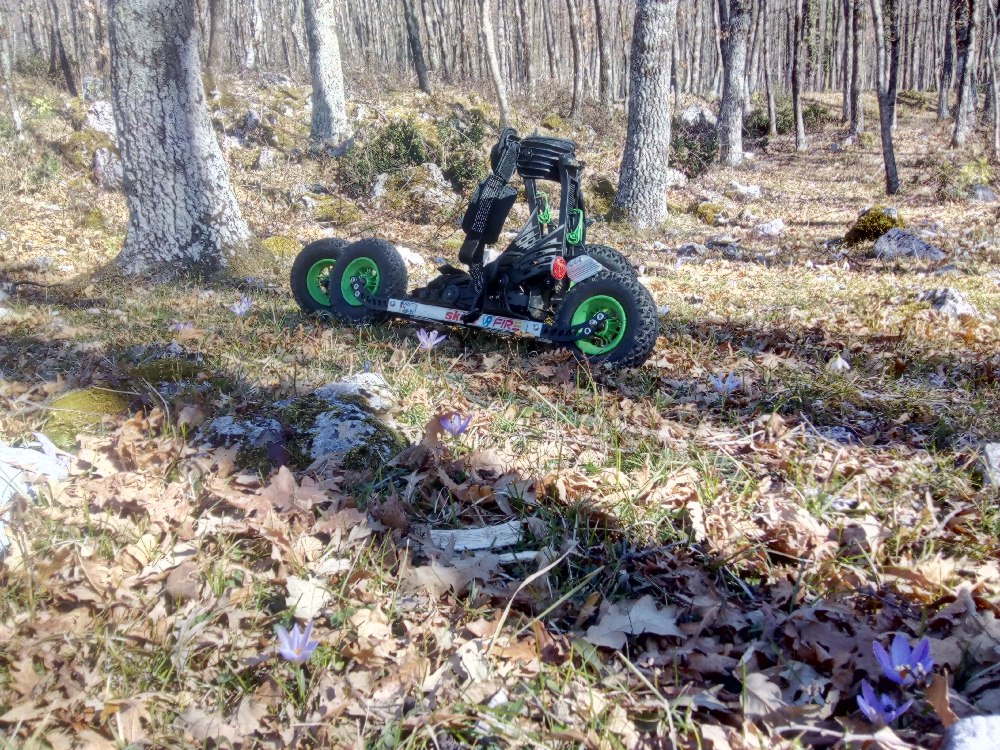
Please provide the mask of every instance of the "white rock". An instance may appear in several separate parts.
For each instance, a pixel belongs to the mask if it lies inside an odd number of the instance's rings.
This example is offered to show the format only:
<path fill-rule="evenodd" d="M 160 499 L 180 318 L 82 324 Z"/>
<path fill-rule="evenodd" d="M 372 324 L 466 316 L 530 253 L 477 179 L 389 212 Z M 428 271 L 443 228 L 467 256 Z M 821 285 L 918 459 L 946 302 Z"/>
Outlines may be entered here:
<path fill-rule="evenodd" d="M 983 451 L 983 460 L 984 474 L 989 484 L 1000 491 L 1000 443 L 992 443 L 984 446 Z"/>
<path fill-rule="evenodd" d="M 414 251 L 404 246 L 396 246 L 396 248 L 406 264 L 411 267 L 422 267 L 426 265 L 426 262 L 424 258 Z"/>
<path fill-rule="evenodd" d="M 769 237 L 777 237 L 784 233 L 786 227 L 785 223 L 780 217 L 771 221 L 765 223 L 758 226 L 756 231 L 762 236 Z"/>
<path fill-rule="evenodd" d="M 666 187 L 669 189 L 682 187 L 687 185 L 688 179 L 686 175 L 682 172 L 673 168 L 669 168 L 664 171 L 663 177 Z"/>
<path fill-rule="evenodd" d="M 368 372 L 354 374 L 343 380 L 323 386 L 315 391 L 313 395 L 328 401 L 359 401 L 367 408 L 375 412 L 386 412 L 393 408 L 396 402 L 396 397 L 390 386 L 380 374 Z"/>
<path fill-rule="evenodd" d="M 108 136 L 113 140 L 117 138 L 117 131 L 113 108 L 110 102 L 104 101 L 95 101 L 91 105 L 87 112 L 84 122 L 85 127 Z"/>
<path fill-rule="evenodd" d="M 977 185 L 973 188 L 972 199 L 976 201 L 983 202 L 993 203 L 997 202 L 997 197 L 993 190 L 989 187 L 984 185 Z"/>
<path fill-rule="evenodd" d="M 120 157 L 107 148 L 102 147 L 95 150 L 93 157 L 92 168 L 94 180 L 99 188 L 106 191 L 119 191 L 123 189 L 124 181 L 123 163 Z"/>
<path fill-rule="evenodd" d="M 945 735 L 942 750 L 997 750 L 1000 733 L 1000 716 L 978 716 L 960 720 L 949 728 Z"/>
<path fill-rule="evenodd" d="M 979 318 L 979 312 L 956 290 L 949 288 L 927 290 L 918 296 L 918 301 L 929 303 L 938 313 L 954 318 Z"/>
<path fill-rule="evenodd" d="M 699 104 L 693 104 L 681 113 L 680 120 L 683 125 L 690 128 L 716 128 L 718 121 L 716 115 L 708 108 Z"/>
<path fill-rule="evenodd" d="M 377 176 L 371 192 L 371 198 L 376 204 L 387 195 L 387 185 L 389 178 L 388 174 L 383 173 Z"/>
<path fill-rule="evenodd" d="M 755 200 L 762 198 L 762 191 L 760 185 L 744 185 L 737 181 L 732 181 L 731 186 L 733 191 L 740 200 Z"/>

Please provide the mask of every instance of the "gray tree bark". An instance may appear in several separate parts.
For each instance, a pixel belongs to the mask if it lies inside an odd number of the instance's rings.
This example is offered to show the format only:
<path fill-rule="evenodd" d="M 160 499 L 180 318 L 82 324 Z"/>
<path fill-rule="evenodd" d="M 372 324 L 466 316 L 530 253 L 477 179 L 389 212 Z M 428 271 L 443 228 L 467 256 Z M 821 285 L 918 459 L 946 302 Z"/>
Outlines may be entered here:
<path fill-rule="evenodd" d="M 566 4 L 568 13 L 573 63 L 573 86 L 572 103 L 570 117 L 577 120 L 582 112 L 584 89 L 583 48 L 579 19 L 579 11 L 577 5 L 577 0 L 566 0 Z"/>
<path fill-rule="evenodd" d="M 614 210 L 640 227 L 656 226 L 665 221 L 668 215 L 666 170 L 670 156 L 671 125 L 670 70 L 663 62 L 670 59 L 670 46 L 673 41 L 679 0 L 637 0 L 630 59 L 630 91 L 627 136 L 620 172 L 619 188 L 614 203 Z"/>
<path fill-rule="evenodd" d="M 524 41 L 524 47 L 522 51 L 525 71 L 526 85 L 529 98 L 534 99 L 536 85 L 534 65 L 534 37 L 533 18 L 529 11 L 527 0 L 518 0 L 518 9 L 520 20 L 522 37 Z"/>
<path fill-rule="evenodd" d="M 10 115 L 16 139 L 20 141 L 23 137 L 23 127 L 19 108 L 17 104 L 13 83 L 12 66 L 12 54 L 9 29 L 2 16 L 0 16 L 0 82 Z"/>
<path fill-rule="evenodd" d="M 792 79 L 792 89 L 793 109 L 796 132 L 796 149 L 801 152 L 807 149 L 807 141 L 804 124 L 802 101 L 803 76 L 802 69 L 802 43 L 805 32 L 805 25 L 808 19 L 809 0 L 804 0 L 800 3 L 796 1 L 793 48 Z"/>
<path fill-rule="evenodd" d="M 507 127 L 510 122 L 509 108 L 506 89 L 501 73 L 496 48 L 496 37 L 492 20 L 492 10 L 490 0 L 479 0 L 481 31 L 482 38 L 486 53 L 488 67 L 497 95 L 500 114 L 500 124 L 501 128 Z"/>
<path fill-rule="evenodd" d="M 774 138 L 778 137 L 777 122 L 777 114 L 771 58 L 771 34 L 764 31 L 764 47 L 763 60 L 769 123 L 769 137 Z M 761 12 L 766 17 L 768 6 L 768 0 L 762 0 Z"/>
<path fill-rule="evenodd" d="M 882 149 L 886 174 L 886 191 L 888 195 L 896 195 L 899 189 L 899 180 L 894 150 L 893 133 L 894 107 L 898 66 L 898 13 L 897 0 L 886 0 L 885 5 L 882 0 L 871 0 L 876 40 L 876 74 L 878 93 Z M 883 7 L 888 10 L 892 39 L 887 42 Z M 895 47 L 890 52 L 889 45 Z"/>
<path fill-rule="evenodd" d="M 223 156 L 210 121 L 200 70 L 198 31 L 195 23 L 194 0 L 110 0 L 111 85 L 124 169 L 125 190 L 130 216 L 125 245 L 114 263 L 129 275 L 154 275 L 163 280 L 187 273 L 215 274 L 231 266 L 250 247 L 252 238 L 232 190 Z"/>
<path fill-rule="evenodd" d="M 864 132 L 865 122 L 865 115 L 861 93 L 863 42 L 863 32 L 864 10 L 863 0 L 853 0 L 852 25 L 852 57 L 850 90 L 851 106 L 851 123 L 850 132 L 852 136 L 858 137 Z"/>
<path fill-rule="evenodd" d="M 350 133 L 346 110 L 345 90 L 338 36 L 334 24 L 334 12 L 335 0 L 304 0 L 304 17 L 308 43 L 313 91 L 312 105 L 311 140 L 316 146 L 338 146 L 349 137 Z"/>
<path fill-rule="evenodd" d="M 939 81 L 938 104 L 938 120 L 948 119 L 951 115 L 949 98 L 954 76 L 955 51 L 954 47 L 955 35 L 955 20 L 957 9 L 957 4 L 961 0 L 947 0 L 946 9 L 945 33 L 942 68 Z"/>
<path fill-rule="evenodd" d="M 743 160 L 743 145 L 742 141 L 744 81 L 751 21 L 750 0 L 718 0 L 722 38 L 723 91 L 718 126 L 720 145 L 720 158 L 723 165 L 733 167 L 738 166 Z"/>
<path fill-rule="evenodd" d="M 404 0 L 403 5 L 409 46 L 413 59 L 414 67 L 417 74 L 419 88 L 429 96 L 432 92 L 428 72 L 423 52 L 423 47 L 420 36 L 420 30 L 415 10 L 413 6 L 413 0 Z"/>
<path fill-rule="evenodd" d="M 961 55 L 964 60 L 961 68 L 958 103 L 951 145 L 956 149 L 965 145 L 975 126 L 977 93 L 976 68 L 979 51 L 979 27 L 981 23 L 981 0 L 959 0 L 960 6 L 964 4 L 963 13 L 967 13 L 967 27 Z"/>
<path fill-rule="evenodd" d="M 250 10 L 251 14 L 250 25 L 250 36 L 248 40 L 244 64 L 245 69 L 251 71 L 256 69 L 258 65 L 264 28 L 264 21 L 259 0 L 250 0 Z"/>
<path fill-rule="evenodd" d="M 605 109 L 610 110 L 614 99 L 611 80 L 611 48 L 609 32 L 605 27 L 605 20 L 601 0 L 594 0 L 595 27 L 598 40 L 599 60 L 599 86 L 601 102 Z"/>
<path fill-rule="evenodd" d="M 223 22 L 225 14 L 224 0 L 208 0 L 208 31 L 209 35 L 208 52 L 206 59 L 206 79 L 209 85 L 213 89 L 217 87 L 217 78 L 223 63 L 223 46 L 222 42 Z"/>

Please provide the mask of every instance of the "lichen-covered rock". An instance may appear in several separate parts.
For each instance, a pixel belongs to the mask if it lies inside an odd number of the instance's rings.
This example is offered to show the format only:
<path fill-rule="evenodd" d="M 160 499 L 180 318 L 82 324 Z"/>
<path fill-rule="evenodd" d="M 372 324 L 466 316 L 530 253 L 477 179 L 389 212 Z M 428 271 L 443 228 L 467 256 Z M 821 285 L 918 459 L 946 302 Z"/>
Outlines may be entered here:
<path fill-rule="evenodd" d="M 905 228 L 905 223 L 897 209 L 891 207 L 875 206 L 862 212 L 854 224 L 845 235 L 845 244 L 854 245 L 866 242 L 874 242 L 891 230 Z"/>
<path fill-rule="evenodd" d="M 385 413 L 391 410 L 396 404 L 397 399 L 391 388 L 382 376 L 376 373 L 358 373 L 340 381 L 321 387 L 314 391 L 313 395 L 328 401 L 352 402 L 377 413 Z"/>
<path fill-rule="evenodd" d="M 954 318 L 977 318 L 979 314 L 975 307 L 968 302 L 958 291 L 950 288 L 942 288 L 925 291 L 918 296 L 918 301 L 930 304 L 934 310 L 943 315 Z"/>
<path fill-rule="evenodd" d="M 713 129 L 717 127 L 717 118 L 713 111 L 703 105 L 695 103 L 689 106 L 680 114 L 679 119 L 680 123 L 689 128 L 708 129 Z"/>
<path fill-rule="evenodd" d="M 711 226 L 716 226 L 724 211 L 723 205 L 707 202 L 702 202 L 697 205 L 694 210 L 695 216 L 706 225 Z"/>
<path fill-rule="evenodd" d="M 892 228 L 880 236 L 874 247 L 875 256 L 884 260 L 893 260 L 901 258 L 909 258 L 926 261 L 940 261 L 946 257 L 945 253 L 939 248 L 928 243 L 913 233 L 896 228 Z"/>
<path fill-rule="evenodd" d="M 76 443 L 78 434 L 92 431 L 101 424 L 105 417 L 122 415 L 127 412 L 132 399 L 131 395 L 101 387 L 90 387 L 67 392 L 55 398 L 47 407 L 48 415 L 45 425 L 45 433 L 58 446 L 65 449 L 72 448 Z"/>
<path fill-rule="evenodd" d="M 997 750 L 997 739 L 1000 735 L 1000 716 L 976 716 L 963 719 L 949 727 L 945 735 L 942 746 L 942 750 Z"/>
<path fill-rule="evenodd" d="M 92 103 L 88 109 L 84 121 L 84 126 L 89 129 L 105 135 L 113 140 L 117 140 L 117 130 L 113 107 L 110 102 L 99 100 Z"/>
<path fill-rule="evenodd" d="M 985 445 L 983 449 L 983 469 L 985 478 L 988 484 L 992 486 L 995 490 L 1000 491 L 1000 443 L 991 443 Z"/>
<path fill-rule="evenodd" d="M 92 169 L 94 181 L 99 188 L 105 191 L 113 192 L 122 190 L 124 186 L 124 173 L 122 161 L 118 154 L 106 147 L 101 147 L 94 150 Z"/>

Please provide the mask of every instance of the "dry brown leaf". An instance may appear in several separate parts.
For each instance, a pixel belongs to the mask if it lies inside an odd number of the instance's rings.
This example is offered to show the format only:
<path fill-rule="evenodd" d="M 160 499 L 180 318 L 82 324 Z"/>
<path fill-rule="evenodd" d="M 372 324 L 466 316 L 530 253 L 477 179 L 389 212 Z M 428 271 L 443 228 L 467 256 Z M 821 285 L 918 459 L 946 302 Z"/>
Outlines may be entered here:
<path fill-rule="evenodd" d="M 946 728 L 958 721 L 958 717 L 952 709 L 950 703 L 948 679 L 946 675 L 936 673 L 933 680 L 926 692 L 926 698 L 933 708 L 944 726 Z"/>
<path fill-rule="evenodd" d="M 585 640 L 595 645 L 616 649 L 622 649 L 627 641 L 627 635 L 651 634 L 655 635 L 683 637 L 683 633 L 677 626 L 677 608 L 669 605 L 659 609 L 652 596 L 646 596 L 636 601 L 626 601 L 613 604 L 601 615 L 597 623 L 589 628 L 584 636 Z"/>
<path fill-rule="evenodd" d="M 753 719 L 762 719 L 784 708 L 786 704 L 782 696 L 780 686 L 762 673 L 756 672 L 747 675 L 743 680 L 743 691 L 741 697 L 741 703 L 745 717 Z M 741 676 L 737 672 L 737 677 Z"/>
<path fill-rule="evenodd" d="M 185 561 L 172 570 L 165 581 L 163 592 L 174 602 L 197 600 L 199 593 L 199 572 L 197 564 L 191 561 Z"/>

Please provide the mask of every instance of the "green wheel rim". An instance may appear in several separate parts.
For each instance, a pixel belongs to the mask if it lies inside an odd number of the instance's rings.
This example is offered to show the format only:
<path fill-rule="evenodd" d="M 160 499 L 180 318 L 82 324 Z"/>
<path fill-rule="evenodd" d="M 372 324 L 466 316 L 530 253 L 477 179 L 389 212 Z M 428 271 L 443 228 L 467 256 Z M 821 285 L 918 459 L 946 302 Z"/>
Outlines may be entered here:
<path fill-rule="evenodd" d="M 329 306 L 330 302 L 328 290 L 330 271 L 335 264 L 335 259 L 322 259 L 313 264 L 308 271 L 306 277 L 306 284 L 309 295 L 314 301 L 323 306 Z"/>
<path fill-rule="evenodd" d="M 375 294 L 380 286 L 380 279 L 378 265 L 369 257 L 360 257 L 350 262 L 344 270 L 341 280 L 341 293 L 344 300 L 350 305 L 356 307 L 364 306 L 364 302 L 356 297 L 352 283 L 352 278 L 360 276 L 369 294 Z"/>
<path fill-rule="evenodd" d="M 575 311 L 571 322 L 573 326 L 583 324 L 599 313 L 604 313 L 606 317 L 604 327 L 592 334 L 589 338 L 578 340 L 575 345 L 584 353 L 591 356 L 607 354 L 615 349 L 624 338 L 627 327 L 627 316 L 623 307 L 619 301 L 606 295 L 600 295 L 585 299 Z"/>

